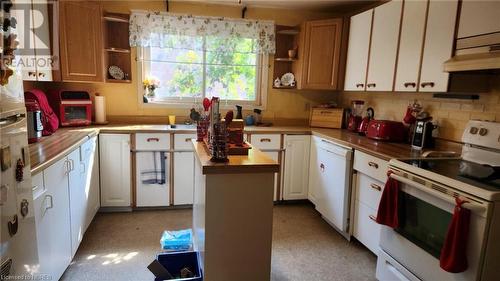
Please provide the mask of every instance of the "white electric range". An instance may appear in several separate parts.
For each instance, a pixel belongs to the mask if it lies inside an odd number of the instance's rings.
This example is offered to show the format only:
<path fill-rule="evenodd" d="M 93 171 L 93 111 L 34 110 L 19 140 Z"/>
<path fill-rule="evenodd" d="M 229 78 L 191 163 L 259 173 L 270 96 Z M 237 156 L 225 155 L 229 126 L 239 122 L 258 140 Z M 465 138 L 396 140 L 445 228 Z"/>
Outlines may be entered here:
<path fill-rule="evenodd" d="M 384 226 L 382 228 L 376 276 L 378 280 L 441 280 L 499 280 L 498 270 L 500 263 L 500 123 L 477 121 L 469 121 L 462 137 L 463 146 L 461 159 L 430 159 L 408 160 L 390 160 L 389 169 L 393 172 L 390 176 L 400 183 L 398 216 L 401 225 L 395 229 Z M 455 205 L 456 196 L 469 202 L 462 206 L 472 211 L 467 242 L 467 252 L 468 268 L 462 273 L 450 273 L 440 268 L 439 258 Z"/>

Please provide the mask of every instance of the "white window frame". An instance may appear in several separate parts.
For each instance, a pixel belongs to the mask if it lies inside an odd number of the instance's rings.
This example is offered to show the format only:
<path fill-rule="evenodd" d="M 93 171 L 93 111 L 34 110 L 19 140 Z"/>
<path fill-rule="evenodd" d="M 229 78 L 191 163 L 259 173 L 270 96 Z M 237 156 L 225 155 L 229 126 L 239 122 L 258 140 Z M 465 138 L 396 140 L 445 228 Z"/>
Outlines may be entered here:
<path fill-rule="evenodd" d="M 164 102 L 143 103 L 144 89 L 142 81 L 144 80 L 149 70 L 149 48 L 145 47 L 137 47 L 137 85 L 138 89 L 137 99 L 140 108 L 191 108 L 194 104 L 192 103 L 201 104 L 203 97 L 199 98 L 172 99 Z M 221 107 L 226 109 L 229 108 L 234 108 L 235 105 L 250 106 L 250 107 L 265 110 L 267 105 L 268 80 L 269 66 L 269 56 L 266 54 L 257 55 L 256 92 L 256 101 L 230 100 L 221 99 Z"/>

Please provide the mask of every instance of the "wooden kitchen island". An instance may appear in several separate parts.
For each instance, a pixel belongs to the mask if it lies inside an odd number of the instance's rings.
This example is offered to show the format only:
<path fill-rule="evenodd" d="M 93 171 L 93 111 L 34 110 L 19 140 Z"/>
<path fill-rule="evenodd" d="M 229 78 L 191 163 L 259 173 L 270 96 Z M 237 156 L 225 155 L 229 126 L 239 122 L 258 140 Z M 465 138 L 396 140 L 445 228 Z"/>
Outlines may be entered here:
<path fill-rule="evenodd" d="M 248 155 L 229 156 L 229 163 L 211 163 L 209 152 L 202 142 L 193 141 L 195 158 L 195 173 L 194 178 L 195 184 L 193 214 L 194 248 L 200 252 L 201 265 L 205 281 L 230 281 L 239 280 L 243 281 L 270 280 L 273 212 L 273 193 L 275 173 L 279 171 L 279 164 L 256 148 L 252 148 Z"/>

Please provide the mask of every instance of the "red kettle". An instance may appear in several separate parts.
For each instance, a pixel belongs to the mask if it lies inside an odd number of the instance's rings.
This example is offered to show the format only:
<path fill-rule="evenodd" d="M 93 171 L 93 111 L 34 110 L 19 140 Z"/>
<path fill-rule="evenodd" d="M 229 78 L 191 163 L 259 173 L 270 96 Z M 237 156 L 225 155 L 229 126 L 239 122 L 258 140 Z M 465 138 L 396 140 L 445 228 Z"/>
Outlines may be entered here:
<path fill-rule="evenodd" d="M 366 133 L 368 129 L 368 125 L 371 119 L 372 120 L 374 117 L 374 109 L 370 107 L 366 110 L 366 114 L 359 124 L 358 131 L 359 135 L 366 135 Z"/>

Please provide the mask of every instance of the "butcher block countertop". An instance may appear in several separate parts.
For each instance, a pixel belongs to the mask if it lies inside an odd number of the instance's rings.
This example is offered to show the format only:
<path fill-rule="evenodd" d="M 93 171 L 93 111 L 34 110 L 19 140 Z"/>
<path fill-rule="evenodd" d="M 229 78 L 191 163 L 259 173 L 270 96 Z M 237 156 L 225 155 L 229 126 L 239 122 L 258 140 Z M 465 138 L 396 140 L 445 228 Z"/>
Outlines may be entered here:
<path fill-rule="evenodd" d="M 196 133 L 195 126 L 178 125 L 177 128 L 171 128 L 167 125 L 134 125 L 112 124 L 108 125 L 68 128 L 62 128 L 57 131 L 52 136 L 43 137 L 40 142 L 29 145 L 31 168 L 31 172 L 35 174 L 43 170 L 68 154 L 74 149 L 90 138 L 100 133 Z M 402 159 L 415 158 L 422 158 L 422 152 L 417 150 L 412 150 L 410 144 L 394 143 L 390 143 L 373 140 L 345 130 L 339 129 L 333 129 L 313 128 L 301 126 L 283 126 L 261 127 L 250 126 L 245 128 L 245 133 L 254 134 L 310 134 L 324 138 L 336 143 L 356 149 L 386 160 L 394 158 Z M 460 154 L 461 148 L 461 144 L 447 141 L 438 141 L 436 145 L 432 150 L 447 151 L 453 151 Z M 219 168 L 207 168 L 208 170 Z M 257 157 L 260 155 L 253 155 Z"/>
<path fill-rule="evenodd" d="M 231 174 L 254 173 L 274 173 L 279 172 L 280 166 L 277 162 L 273 160 L 263 152 L 254 147 L 248 151 L 248 155 L 228 155 L 228 162 L 218 163 L 210 161 L 211 158 L 210 153 L 204 142 L 197 142 L 196 140 L 192 140 L 196 157 L 200 163 L 202 170 L 202 174 Z"/>

